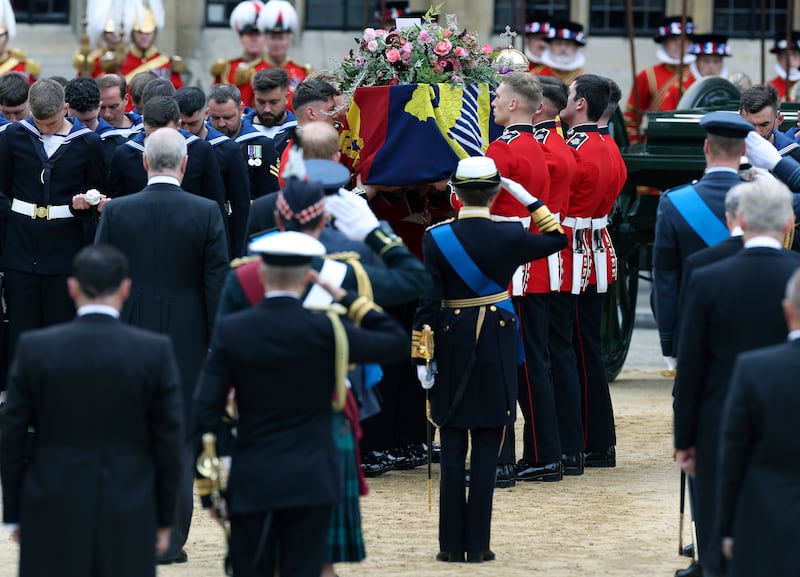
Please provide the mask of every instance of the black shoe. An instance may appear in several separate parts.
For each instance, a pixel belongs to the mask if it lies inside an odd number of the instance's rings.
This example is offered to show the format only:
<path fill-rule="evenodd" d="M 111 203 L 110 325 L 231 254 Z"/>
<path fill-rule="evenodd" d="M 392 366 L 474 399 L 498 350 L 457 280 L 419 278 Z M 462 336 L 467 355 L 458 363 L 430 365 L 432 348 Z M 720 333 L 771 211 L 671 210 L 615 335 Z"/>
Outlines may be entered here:
<path fill-rule="evenodd" d="M 560 461 L 555 462 L 542 465 L 536 464 L 530 464 L 520 461 L 517 465 L 515 475 L 516 480 L 521 481 L 535 481 L 554 482 L 562 480 L 562 466 Z"/>
<path fill-rule="evenodd" d="M 426 450 L 420 453 L 419 445 L 407 445 L 405 446 L 396 448 L 391 450 L 388 454 L 394 459 L 392 467 L 396 470 L 409 470 L 427 464 Z"/>
<path fill-rule="evenodd" d="M 498 465 L 496 474 L 495 485 L 496 488 L 511 488 L 515 486 L 515 478 L 516 478 L 514 466 L 510 464 L 505 465 Z"/>
<path fill-rule="evenodd" d="M 580 452 L 576 452 L 572 453 L 562 453 L 561 460 L 563 467 L 563 474 L 569 476 L 578 476 L 584 474 L 584 455 Z"/>
<path fill-rule="evenodd" d="M 185 550 L 182 549 L 174 558 L 166 559 L 158 559 L 156 562 L 157 565 L 161 565 L 180 564 L 187 563 L 188 559 L 188 556 Z"/>
<path fill-rule="evenodd" d="M 694 558 L 694 545 L 695 544 L 691 543 L 689 544 L 684 546 L 682 550 L 682 555 L 686 557 L 693 558 Z"/>
<path fill-rule="evenodd" d="M 383 472 L 387 472 L 393 470 L 395 467 L 396 458 L 386 451 L 370 451 L 361 455 L 362 464 L 368 465 L 375 464 L 379 465 L 383 470 Z"/>
<path fill-rule="evenodd" d="M 616 460 L 615 447 L 611 446 L 604 451 L 593 451 L 584 453 L 585 463 L 585 467 L 606 468 L 612 468 L 616 466 Z"/>
<path fill-rule="evenodd" d="M 495 553 L 490 550 L 485 550 L 483 551 L 471 552 L 467 552 L 467 562 L 472 563 L 480 563 L 486 561 L 491 561 L 495 560 Z"/>
<path fill-rule="evenodd" d="M 440 463 L 441 459 L 441 443 L 432 443 L 431 448 L 432 446 L 432 463 Z"/>
<path fill-rule="evenodd" d="M 703 573 L 702 566 L 698 564 L 693 562 L 688 568 L 684 569 L 677 570 L 675 573 L 675 577 L 702 577 Z"/>
<path fill-rule="evenodd" d="M 436 556 L 436 561 L 447 562 L 464 562 L 464 553 L 457 553 L 440 551 Z"/>
<path fill-rule="evenodd" d="M 371 463 L 362 463 L 361 465 L 362 471 L 365 477 L 372 478 L 385 474 L 387 470 L 382 464 L 377 462 Z"/>

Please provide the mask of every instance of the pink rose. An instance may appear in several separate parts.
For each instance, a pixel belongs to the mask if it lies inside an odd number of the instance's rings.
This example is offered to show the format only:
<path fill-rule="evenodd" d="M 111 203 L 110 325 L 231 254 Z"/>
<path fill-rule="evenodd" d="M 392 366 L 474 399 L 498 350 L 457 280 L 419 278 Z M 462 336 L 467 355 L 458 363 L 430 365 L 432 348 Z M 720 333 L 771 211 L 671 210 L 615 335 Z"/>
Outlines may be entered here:
<path fill-rule="evenodd" d="M 492 49 L 490 45 L 488 44 L 484 44 L 481 49 L 481 53 L 485 55 L 488 55 L 492 53 Z"/>
<path fill-rule="evenodd" d="M 463 81 L 461 77 L 457 75 L 454 74 L 452 77 L 452 81 L 456 83 L 460 83 Z"/>
<path fill-rule="evenodd" d="M 428 32 L 428 31 L 424 29 L 420 31 L 418 38 L 420 42 L 427 43 L 432 41 L 433 39 Z"/>
<path fill-rule="evenodd" d="M 444 38 L 448 38 L 451 36 L 452 32 L 450 29 L 444 29 L 443 34 L 446 37 Z"/>
<path fill-rule="evenodd" d="M 370 42 L 376 39 L 376 32 L 374 28 L 366 28 L 363 34 L 363 38 L 365 42 Z"/>
<path fill-rule="evenodd" d="M 379 37 L 388 35 L 389 32 L 387 30 L 381 29 L 376 29 L 375 32 L 376 36 Z"/>
<path fill-rule="evenodd" d="M 441 56 L 445 56 L 449 53 L 452 48 L 452 43 L 448 40 L 444 40 L 437 42 L 433 50 L 437 55 Z"/>
<path fill-rule="evenodd" d="M 401 46 L 400 51 L 401 51 L 403 55 L 409 55 L 412 53 L 413 47 L 410 43 L 406 43 Z"/>
<path fill-rule="evenodd" d="M 467 57 L 469 54 L 468 50 L 465 48 L 460 46 L 455 48 L 453 52 L 455 56 L 463 58 L 463 57 Z"/>
<path fill-rule="evenodd" d="M 399 50 L 395 48 L 386 51 L 386 57 L 389 62 L 393 63 L 397 62 L 401 59 L 401 55 Z"/>
<path fill-rule="evenodd" d="M 370 52 L 374 52 L 378 50 L 378 43 L 376 40 L 372 40 L 367 43 L 367 48 Z"/>

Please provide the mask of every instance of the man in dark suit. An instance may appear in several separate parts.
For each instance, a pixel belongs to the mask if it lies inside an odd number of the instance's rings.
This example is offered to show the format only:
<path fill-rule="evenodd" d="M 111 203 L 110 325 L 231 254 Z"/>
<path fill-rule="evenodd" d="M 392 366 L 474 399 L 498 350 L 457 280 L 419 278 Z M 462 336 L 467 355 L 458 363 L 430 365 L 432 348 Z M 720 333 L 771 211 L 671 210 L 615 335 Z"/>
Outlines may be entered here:
<path fill-rule="evenodd" d="M 687 474 L 695 476 L 695 514 L 700 560 L 705 575 L 724 571 L 719 535 L 714 532 L 716 491 L 718 480 L 717 458 L 721 415 L 735 358 L 741 352 L 777 343 L 785 339 L 786 327 L 780 304 L 788 278 L 800 265 L 800 255 L 783 249 L 780 242 L 793 224 L 790 193 L 784 185 L 776 181 L 760 179 L 743 186 L 739 207 L 744 234 L 745 248 L 733 256 L 694 271 L 687 287 L 678 343 L 678 375 L 675 386 L 675 445 L 678 463 Z"/>
<path fill-rule="evenodd" d="M 800 409 L 800 391 L 797 387 L 796 377 L 800 370 L 800 272 L 794 272 L 787 285 L 783 309 L 790 330 L 787 342 L 739 355 L 734 366 L 728 398 L 723 411 L 720 444 L 719 506 L 717 512 L 718 534 L 722 536 L 723 552 L 731 562 L 729 577 L 739 577 L 758 575 L 792 575 L 797 573 L 797 561 L 790 553 L 800 538 L 800 502 L 797 498 L 800 476 L 796 457 L 796 422 Z"/>
<path fill-rule="evenodd" d="M 661 342 L 662 353 L 669 369 L 675 369 L 677 349 L 675 334 L 678 312 L 678 290 L 681 285 L 681 271 L 684 260 L 693 253 L 722 241 L 729 236 L 724 217 L 724 198 L 730 188 L 743 182 L 737 172 L 745 149 L 744 140 L 753 126 L 734 112 L 714 112 L 705 115 L 700 121 L 706 132 L 704 151 L 707 166 L 703 177 L 694 183 L 671 190 L 662 197 L 658 206 L 653 261 L 653 305 Z"/>
<path fill-rule="evenodd" d="M 450 562 L 476 562 L 491 561 L 496 557 L 489 547 L 492 504 L 499 452 L 505 427 L 513 425 L 517 409 L 517 367 L 521 351 L 516 316 L 507 288 L 518 265 L 558 252 L 567 241 L 562 229 L 544 204 L 515 182 L 503 178 L 503 188 L 526 208 L 541 234 L 531 234 L 516 222 L 493 222 L 488 211 L 499 191 L 501 179 L 493 160 L 487 157 L 471 157 L 460 161 L 452 180 L 463 206 L 456 221 L 448 220 L 429 228 L 422 239 L 424 262 L 434 280 L 434 287 L 420 302 L 413 322 L 412 353 L 422 387 L 430 390 L 431 419 L 439 427 L 441 442 L 441 468 L 438 561 Z M 432 358 L 419 346 L 425 325 L 433 329 L 438 376 L 434 376 Z M 471 443 L 469 495 L 465 491 L 465 461 L 470 438 Z"/>
<path fill-rule="evenodd" d="M 142 164 L 142 157 L 145 147 L 146 138 L 156 130 L 166 127 L 177 129 L 180 121 L 179 108 L 174 98 L 165 96 L 155 96 L 146 102 L 143 108 L 144 131 L 136 135 L 114 151 L 111 161 L 107 191 L 108 196 L 116 197 L 134 194 L 146 186 L 148 175 Z M 182 182 L 183 189 L 196 195 L 210 199 L 217 203 L 221 214 L 224 214 L 225 191 L 216 159 L 210 145 L 202 139 L 186 131 L 180 131 L 186 141 L 188 152 L 188 162 Z"/>
<path fill-rule="evenodd" d="M 179 187 L 187 162 L 185 139 L 177 130 L 166 128 L 153 132 L 145 142 L 144 163 L 149 178 L 147 187 L 133 195 L 109 200 L 104 204 L 95 242 L 115 245 L 127 255 L 131 266 L 132 294 L 121 313 L 124 321 L 172 336 L 180 372 L 185 409 L 189 411 L 197 377 L 209 343 L 220 292 L 228 264 L 227 241 L 220 211 L 214 202 L 188 193 Z M 185 560 L 185 553 L 181 549 L 186 539 L 192 512 L 192 451 L 187 439 L 178 516 L 170 549 L 161 561 Z"/>
<path fill-rule="evenodd" d="M 111 246 L 87 246 L 73 260 L 73 276 L 68 279 L 68 290 L 78 308 L 78 317 L 71 322 L 23 334 L 11 372 L 3 425 L 0 464 L 3 488 L 3 522 L 16 525 L 12 537 L 20 544 L 20 575 L 59 575 L 81 577 L 90 575 L 155 576 L 155 557 L 167 549 L 178 489 L 183 414 L 178 372 L 169 338 L 123 324 L 116 318 L 131 290 L 125 257 Z M 48 362 L 41 362 L 42 352 L 47 351 Z"/>
<path fill-rule="evenodd" d="M 332 505 L 340 499 L 339 475 L 333 439 L 331 402 L 344 400 L 347 357 L 351 363 L 395 361 L 408 354 L 404 328 L 365 297 L 328 285 L 333 300 L 347 307 L 349 317 L 359 326 L 341 323 L 337 314 L 304 309 L 301 299 L 310 280 L 318 276 L 310 270 L 311 256 L 321 256 L 326 250 L 320 242 L 306 234 L 291 231 L 268 235 L 251 245 L 251 251 L 263 254 L 262 278 L 267 294 L 258 306 L 220 318 L 198 386 L 194 407 L 195 439 L 219 427 L 231 384 L 235 388 L 239 412 L 238 437 L 233 452 L 226 505 L 231 517 L 231 557 L 234 574 L 272 576 L 278 567 L 281 577 L 319 576 L 323 561 Z M 337 359 L 347 345 L 349 355 Z"/>

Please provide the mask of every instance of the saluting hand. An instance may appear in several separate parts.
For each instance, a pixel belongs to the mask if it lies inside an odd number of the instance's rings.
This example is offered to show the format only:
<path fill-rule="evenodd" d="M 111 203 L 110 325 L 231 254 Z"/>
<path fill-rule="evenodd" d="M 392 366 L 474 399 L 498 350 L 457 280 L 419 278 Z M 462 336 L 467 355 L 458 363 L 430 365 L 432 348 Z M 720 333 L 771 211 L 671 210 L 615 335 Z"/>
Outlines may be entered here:
<path fill-rule="evenodd" d="M 327 280 L 322 278 L 316 270 L 309 271 L 311 281 L 317 284 L 327 291 L 333 298 L 333 302 L 340 302 L 347 292 L 341 287 L 333 285 Z"/>

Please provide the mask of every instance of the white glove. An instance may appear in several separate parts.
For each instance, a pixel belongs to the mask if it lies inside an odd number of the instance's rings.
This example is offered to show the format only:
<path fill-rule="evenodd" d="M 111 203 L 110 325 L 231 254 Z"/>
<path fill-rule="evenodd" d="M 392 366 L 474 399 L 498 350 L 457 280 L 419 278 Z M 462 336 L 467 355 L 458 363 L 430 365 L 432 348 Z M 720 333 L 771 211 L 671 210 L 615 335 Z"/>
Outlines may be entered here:
<path fill-rule="evenodd" d="M 434 373 L 428 369 L 425 365 L 417 365 L 417 375 L 421 385 L 423 389 L 429 390 L 434 386 L 435 378 Z"/>
<path fill-rule="evenodd" d="M 668 370 L 676 370 L 677 366 L 677 359 L 676 357 L 668 356 L 663 356 L 664 360 L 667 366 Z"/>
<path fill-rule="evenodd" d="M 746 155 L 750 164 L 757 168 L 763 168 L 769 170 L 773 170 L 782 157 L 774 145 L 754 131 L 750 131 L 745 139 L 746 147 Z"/>
<path fill-rule="evenodd" d="M 532 195 L 520 184 L 510 179 L 501 176 L 501 183 L 506 190 L 525 207 L 526 207 L 538 201 L 538 199 Z"/>
<path fill-rule="evenodd" d="M 346 190 L 340 190 L 338 194 L 326 196 L 326 210 L 334 219 L 332 225 L 352 240 L 363 241 L 367 235 L 379 226 L 378 220 L 370 208 L 365 198 Z"/>
<path fill-rule="evenodd" d="M 88 189 L 84 196 L 87 203 L 92 206 L 96 206 L 101 202 L 102 196 L 97 189 Z"/>

